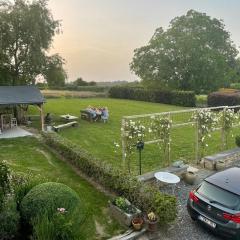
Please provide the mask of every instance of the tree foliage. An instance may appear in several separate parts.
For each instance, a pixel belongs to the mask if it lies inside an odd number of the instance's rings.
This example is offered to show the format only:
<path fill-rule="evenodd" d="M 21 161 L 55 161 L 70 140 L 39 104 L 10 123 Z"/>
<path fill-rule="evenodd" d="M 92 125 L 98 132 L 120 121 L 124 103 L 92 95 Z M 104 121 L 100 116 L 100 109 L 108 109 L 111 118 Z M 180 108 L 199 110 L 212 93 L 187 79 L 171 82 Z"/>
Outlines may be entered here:
<path fill-rule="evenodd" d="M 137 49 L 134 52 L 134 57 L 130 66 L 132 71 L 142 79 L 145 84 L 159 87 L 174 88 L 184 90 L 195 90 L 197 93 L 200 90 L 213 90 L 221 86 L 227 85 L 234 80 L 236 73 L 235 69 L 236 59 L 238 52 L 230 37 L 230 33 L 226 31 L 222 21 L 191 9 L 187 14 L 180 17 L 177 17 L 172 20 L 168 29 L 164 31 L 163 28 L 158 28 L 147 45 Z"/>
<path fill-rule="evenodd" d="M 36 76 L 42 73 L 46 66 L 47 62 L 47 52 L 49 49 L 53 40 L 54 35 L 59 32 L 60 22 L 53 19 L 53 17 L 50 11 L 47 7 L 48 0 L 35 0 L 31 2 L 24 0 L 15 0 L 12 2 L 4 0 L 0 2 L 0 78 L 1 84 L 15 85 L 28 84 L 34 84 Z"/>
<path fill-rule="evenodd" d="M 78 86 L 96 86 L 96 82 L 93 81 L 89 82 L 85 81 L 80 77 L 76 79 L 73 83 L 73 85 Z"/>
<path fill-rule="evenodd" d="M 67 77 L 67 75 L 63 67 L 64 61 L 58 54 L 56 54 L 50 57 L 47 57 L 46 66 L 46 68 L 43 73 L 46 80 L 48 84 L 48 86 L 63 86 L 65 85 L 65 81 Z"/>

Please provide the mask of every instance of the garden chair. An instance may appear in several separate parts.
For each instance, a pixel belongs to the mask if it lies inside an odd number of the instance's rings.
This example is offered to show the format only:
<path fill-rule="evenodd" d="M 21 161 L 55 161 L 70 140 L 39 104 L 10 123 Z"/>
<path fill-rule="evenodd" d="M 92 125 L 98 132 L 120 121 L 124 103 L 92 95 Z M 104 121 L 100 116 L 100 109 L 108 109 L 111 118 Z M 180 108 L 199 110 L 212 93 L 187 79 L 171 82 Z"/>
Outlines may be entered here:
<path fill-rule="evenodd" d="M 13 127 L 17 127 L 17 119 L 15 118 L 11 118 L 11 129 Z"/>

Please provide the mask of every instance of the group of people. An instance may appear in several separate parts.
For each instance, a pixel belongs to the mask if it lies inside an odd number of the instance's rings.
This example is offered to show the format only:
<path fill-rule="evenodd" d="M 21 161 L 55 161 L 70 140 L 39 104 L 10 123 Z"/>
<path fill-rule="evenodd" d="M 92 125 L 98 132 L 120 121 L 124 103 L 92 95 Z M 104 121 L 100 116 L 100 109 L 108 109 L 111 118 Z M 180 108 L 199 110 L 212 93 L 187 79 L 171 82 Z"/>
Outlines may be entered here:
<path fill-rule="evenodd" d="M 97 107 L 88 106 L 86 109 L 86 111 L 90 114 L 92 119 L 95 121 L 99 120 L 103 120 L 105 122 L 108 120 L 109 116 L 109 112 L 107 107 L 103 107 L 95 108 Z"/>

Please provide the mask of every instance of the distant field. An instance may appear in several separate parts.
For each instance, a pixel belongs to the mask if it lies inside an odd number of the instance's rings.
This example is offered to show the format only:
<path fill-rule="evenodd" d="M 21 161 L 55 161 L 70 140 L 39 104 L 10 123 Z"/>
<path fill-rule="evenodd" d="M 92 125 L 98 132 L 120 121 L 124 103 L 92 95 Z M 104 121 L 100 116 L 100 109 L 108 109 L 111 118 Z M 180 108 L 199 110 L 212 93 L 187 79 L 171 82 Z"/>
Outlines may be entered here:
<path fill-rule="evenodd" d="M 85 91 L 77 91 L 59 90 L 41 90 L 42 94 L 47 98 L 59 98 L 63 97 L 76 98 L 82 98 L 99 97 L 105 97 L 106 95 L 106 93 L 105 92 L 101 92 Z"/>
<path fill-rule="evenodd" d="M 107 161 L 118 167 L 122 167 L 122 160 L 121 149 L 116 150 L 114 146 L 114 142 L 120 142 L 121 140 L 120 136 L 121 120 L 123 116 L 141 114 L 180 110 L 184 108 L 180 107 L 162 104 L 137 101 L 102 98 L 82 99 L 68 99 L 63 98 L 59 99 L 49 99 L 45 107 L 45 112 L 49 112 L 58 115 L 69 113 L 80 117 L 80 110 L 85 108 L 89 105 L 96 106 L 107 106 L 110 111 L 110 119 L 108 123 L 90 123 L 84 120 L 80 120 L 79 128 L 71 128 L 63 130 L 60 134 L 64 137 L 74 142 L 87 150 L 102 161 Z M 185 159 L 188 161 L 194 161 L 195 153 L 195 131 L 193 127 L 189 126 L 187 127 L 179 128 L 172 130 L 172 137 L 171 156 L 174 161 L 180 158 Z M 156 143 L 151 145 L 146 145 L 143 153 L 143 157 L 142 161 L 143 165 L 143 171 L 145 172 L 160 168 L 166 164 L 163 160 L 161 151 Z M 220 149 L 220 133 L 217 131 L 209 141 L 206 154 L 215 153 Z M 133 170 L 137 175 L 137 163 L 138 157 L 137 154 L 132 157 L 131 164 Z M 234 138 L 231 138 L 229 142 L 229 146 L 234 146 Z M 239 130 L 235 130 L 234 135 L 240 132 Z"/>

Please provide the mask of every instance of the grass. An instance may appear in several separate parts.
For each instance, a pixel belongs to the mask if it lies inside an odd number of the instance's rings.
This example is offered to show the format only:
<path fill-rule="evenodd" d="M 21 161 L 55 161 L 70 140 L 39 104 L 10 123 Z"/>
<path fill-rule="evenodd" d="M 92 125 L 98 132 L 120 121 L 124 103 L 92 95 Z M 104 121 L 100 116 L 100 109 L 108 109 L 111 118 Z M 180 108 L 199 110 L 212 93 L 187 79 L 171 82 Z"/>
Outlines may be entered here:
<path fill-rule="evenodd" d="M 117 167 L 122 167 L 122 160 L 121 149 L 116 149 L 114 146 L 114 142 L 120 143 L 121 139 L 120 134 L 121 122 L 122 116 L 171 111 L 184 109 L 185 108 L 169 105 L 128 100 L 95 98 L 93 99 L 68 99 L 62 98 L 60 99 L 49 99 L 45 106 L 45 112 L 49 112 L 58 115 L 69 113 L 78 116 L 80 115 L 80 110 L 85 108 L 89 105 L 94 106 L 108 106 L 110 113 L 110 118 L 108 123 L 90 123 L 84 120 L 80 120 L 79 128 L 71 128 L 63 130 L 60 134 L 64 137 L 72 141 L 88 151 L 102 161 L 107 161 Z M 195 160 L 195 127 L 187 126 L 171 130 L 171 136 L 172 140 L 171 153 L 171 159 L 174 160 L 183 159 L 189 162 Z M 150 145 L 145 145 L 142 157 L 143 172 L 147 172 L 164 166 L 167 164 L 164 160 L 161 150 L 157 144 Z M 221 149 L 220 142 L 220 132 L 215 132 L 212 138 L 208 140 L 209 147 L 207 148 L 205 153 L 206 155 L 216 153 Z M 131 167 L 134 174 L 138 174 L 138 156 L 136 152 L 131 159 Z M 235 146 L 234 138 L 229 137 L 229 148 Z M 235 135 L 240 133 L 239 129 L 235 129 L 233 134 Z"/>
<path fill-rule="evenodd" d="M 18 172 L 38 174 L 46 178 L 50 181 L 60 182 L 66 184 L 77 192 L 83 204 L 84 217 L 82 220 L 82 224 L 79 228 L 79 239 L 106 239 L 122 230 L 117 223 L 110 218 L 107 212 L 107 206 L 108 198 L 79 176 L 65 163 L 57 158 L 54 154 L 50 153 L 38 140 L 32 137 L 27 137 L 25 138 L 20 138 L 0 141 L 0 158 L 6 160 L 12 169 Z"/>

